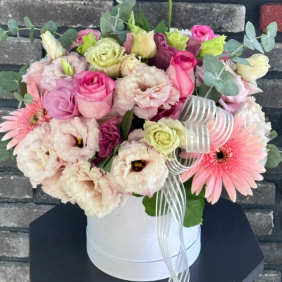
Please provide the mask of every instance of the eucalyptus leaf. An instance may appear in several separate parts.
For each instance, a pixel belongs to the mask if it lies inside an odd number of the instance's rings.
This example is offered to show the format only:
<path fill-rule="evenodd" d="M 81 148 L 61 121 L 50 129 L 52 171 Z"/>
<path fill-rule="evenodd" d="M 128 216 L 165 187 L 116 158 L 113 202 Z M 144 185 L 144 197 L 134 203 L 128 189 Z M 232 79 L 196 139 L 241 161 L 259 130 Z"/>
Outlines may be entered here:
<path fill-rule="evenodd" d="M 236 85 L 234 81 L 234 77 L 232 73 L 225 71 L 223 71 L 220 78 L 221 78 L 221 85 L 217 86 L 216 85 L 216 90 L 223 95 L 230 96 L 235 96 L 239 94 L 239 89 L 237 85 Z"/>
<path fill-rule="evenodd" d="M 46 31 L 50 31 L 52 33 L 56 32 L 58 28 L 58 27 L 54 21 L 51 20 L 47 22 L 42 25 L 40 33 L 42 34 L 46 32 Z"/>
<path fill-rule="evenodd" d="M 23 99 L 22 95 L 17 92 L 14 92 L 14 94 L 15 98 L 19 101 L 23 101 Z"/>
<path fill-rule="evenodd" d="M 270 141 L 277 137 L 278 137 L 278 133 L 274 130 L 273 129 L 268 137 L 270 140 Z"/>
<path fill-rule="evenodd" d="M 20 109 L 22 106 L 23 101 L 20 101 L 18 105 L 18 109 Z"/>
<path fill-rule="evenodd" d="M 262 34 L 261 41 L 262 44 L 265 51 L 268 52 L 269 52 L 274 48 L 275 44 L 275 39 L 272 37 L 265 34 Z"/>
<path fill-rule="evenodd" d="M 2 28 L 0 28 L 0 43 L 2 43 L 6 41 L 8 37 L 8 35 L 4 29 Z"/>
<path fill-rule="evenodd" d="M 139 10 L 137 16 L 135 20 L 136 25 L 144 30 L 148 32 L 150 31 L 150 27 L 149 23 L 142 10 L 141 5 L 139 5 Z"/>
<path fill-rule="evenodd" d="M 0 94 L 6 94 L 10 91 L 7 91 L 0 86 Z"/>
<path fill-rule="evenodd" d="M 126 140 L 132 124 L 133 118 L 134 108 L 131 110 L 126 112 L 122 119 L 120 128 L 122 140 Z"/>
<path fill-rule="evenodd" d="M 111 32 L 119 31 L 124 29 L 124 24 L 122 20 L 119 20 L 112 18 L 112 14 L 109 12 L 107 12 L 102 15 L 100 19 L 100 24 L 101 32 L 104 34 L 113 33 Z"/>
<path fill-rule="evenodd" d="M 113 16 L 120 20 L 127 21 L 128 21 L 131 15 L 132 11 L 132 7 L 126 4 L 121 4 L 114 6 L 110 12 L 112 16 Z"/>
<path fill-rule="evenodd" d="M 231 53 L 232 55 L 239 56 L 243 53 L 243 47 L 241 43 L 233 39 L 229 40 L 224 46 L 224 51 L 228 52 L 226 53 Z"/>
<path fill-rule="evenodd" d="M 154 31 L 156 33 L 161 33 L 165 34 L 168 30 L 168 28 L 165 23 L 163 19 L 155 28 Z"/>
<path fill-rule="evenodd" d="M 210 90 L 211 87 L 208 86 L 204 83 L 202 83 L 198 89 L 198 94 L 200 97 L 207 98 L 214 101 L 216 104 L 221 97 L 221 95 L 214 87 Z M 208 95 L 207 97 L 207 93 L 209 93 Z"/>
<path fill-rule="evenodd" d="M 215 75 L 215 76 L 219 76 L 219 75 L 222 70 L 224 66 L 224 64 L 217 58 L 211 55 L 206 55 L 205 57 L 204 55 L 203 62 L 204 70 L 205 72 L 209 72 Z"/>
<path fill-rule="evenodd" d="M 232 56 L 232 54 L 228 54 L 230 53 L 226 54 L 220 54 L 216 56 L 217 58 L 226 57 Z"/>
<path fill-rule="evenodd" d="M 30 94 L 28 93 L 24 95 L 24 103 L 29 105 L 33 103 L 33 96 Z"/>
<path fill-rule="evenodd" d="M 219 86 L 221 85 L 221 81 L 219 76 L 216 76 L 212 73 L 207 71 L 204 72 L 203 80 L 206 85 L 212 87 Z"/>
<path fill-rule="evenodd" d="M 269 24 L 266 29 L 266 34 L 271 37 L 275 38 L 277 34 L 278 27 L 277 22 L 273 22 Z"/>
<path fill-rule="evenodd" d="M 78 36 L 78 31 L 73 28 L 68 29 L 64 34 L 63 32 L 63 34 L 60 41 L 63 47 L 63 48 L 67 48 L 76 40 Z"/>
<path fill-rule="evenodd" d="M 234 57 L 230 59 L 233 61 L 233 62 L 242 64 L 250 66 L 252 65 L 245 59 L 241 57 Z"/>
<path fill-rule="evenodd" d="M 11 158 L 13 154 L 13 151 L 11 150 L 7 150 L 7 146 L 9 142 L 10 141 L 4 141 L 0 140 L 0 163 L 7 160 Z"/>
<path fill-rule="evenodd" d="M 10 71 L 1 71 L 0 74 L 0 86 L 7 91 L 11 91 L 12 92 L 17 90 L 19 86 L 18 78 L 18 74 L 16 72 Z"/>
<path fill-rule="evenodd" d="M 34 29 L 34 26 L 31 22 L 29 18 L 25 16 L 24 19 L 25 26 L 28 28 L 32 28 L 33 27 Z"/>
<path fill-rule="evenodd" d="M 35 36 L 35 27 L 31 27 L 29 33 L 29 38 L 31 43 L 33 44 Z"/>
<path fill-rule="evenodd" d="M 258 40 L 257 39 L 253 39 L 252 42 L 254 48 L 260 52 L 264 54 L 264 52 Z"/>
<path fill-rule="evenodd" d="M 26 66 L 21 67 L 18 73 L 18 79 L 21 80 L 22 80 L 23 75 L 25 75 L 26 74 L 29 67 L 29 65 L 24 65 Z"/>
<path fill-rule="evenodd" d="M 268 144 L 267 147 L 269 150 L 268 154 L 267 159 L 266 167 L 269 168 L 273 168 L 277 167 L 282 160 L 281 152 L 279 150 L 274 144 Z"/>
<path fill-rule="evenodd" d="M 15 19 L 11 19 L 7 22 L 9 23 L 7 24 L 10 31 L 13 35 L 17 35 L 18 31 L 18 23 Z"/>
<path fill-rule="evenodd" d="M 245 34 L 244 37 L 244 43 L 246 46 L 247 47 L 252 50 L 255 50 L 255 48 L 254 48 L 252 43 Z"/>
<path fill-rule="evenodd" d="M 203 216 L 203 212 L 205 204 L 203 199 L 192 199 L 188 197 L 186 197 L 186 208 L 183 226 L 187 228 L 192 227 L 197 225 L 202 224 Z"/>
<path fill-rule="evenodd" d="M 247 36 L 250 40 L 256 38 L 256 33 L 254 25 L 250 22 L 248 21 L 246 25 L 246 34 Z"/>

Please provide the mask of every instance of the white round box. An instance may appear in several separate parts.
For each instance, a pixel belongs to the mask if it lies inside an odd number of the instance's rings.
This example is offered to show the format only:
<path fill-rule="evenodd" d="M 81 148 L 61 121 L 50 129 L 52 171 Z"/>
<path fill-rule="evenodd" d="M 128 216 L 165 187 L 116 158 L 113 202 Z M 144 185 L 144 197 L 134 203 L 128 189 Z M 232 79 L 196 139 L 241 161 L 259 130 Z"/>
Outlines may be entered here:
<path fill-rule="evenodd" d="M 117 209 L 102 219 L 96 219 L 88 217 L 87 236 L 87 251 L 90 258 L 94 265 L 102 271 L 109 275 L 123 280 L 132 281 L 154 281 L 169 278 L 170 274 L 163 259 L 159 246 L 156 229 L 156 219 L 147 215 L 142 202 L 142 198 L 132 197 L 127 201 L 124 207 Z M 190 267 L 194 263 L 200 253 L 201 245 L 201 230 L 200 225 L 190 228 L 184 228 L 184 238 Z M 170 249 L 173 262 L 174 262 L 179 251 L 178 238 L 178 230 L 173 220 L 171 225 L 170 236 Z"/>

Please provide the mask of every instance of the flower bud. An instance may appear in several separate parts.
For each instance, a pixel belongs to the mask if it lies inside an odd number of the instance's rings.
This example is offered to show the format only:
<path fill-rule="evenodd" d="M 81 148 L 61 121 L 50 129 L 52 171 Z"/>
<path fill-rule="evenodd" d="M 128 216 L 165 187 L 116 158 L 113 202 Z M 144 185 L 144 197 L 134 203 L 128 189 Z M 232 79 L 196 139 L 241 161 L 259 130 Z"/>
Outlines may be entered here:
<path fill-rule="evenodd" d="M 69 76 L 73 77 L 74 75 L 74 70 L 71 64 L 70 64 L 63 59 L 61 59 L 62 67 L 64 71 L 64 73 L 68 76 Z"/>
<path fill-rule="evenodd" d="M 245 59 L 252 65 L 250 66 L 238 63 L 236 65 L 236 71 L 242 78 L 243 79 L 249 82 L 254 82 L 258 79 L 264 76 L 268 71 L 270 67 L 269 62 L 269 58 L 266 56 L 262 54 L 255 54 L 250 57 L 251 58 Z"/>
<path fill-rule="evenodd" d="M 131 50 L 131 54 L 135 54 L 138 58 L 140 55 L 143 59 L 147 59 L 151 58 L 155 56 L 157 52 L 157 48 L 156 44 L 154 40 L 154 31 L 151 31 L 147 33 L 146 31 L 140 29 L 137 33 L 132 33 L 134 38 L 134 39 Z"/>
<path fill-rule="evenodd" d="M 206 55 L 211 55 L 216 56 L 223 53 L 225 43 L 226 36 L 222 35 L 223 36 L 213 38 L 213 39 L 206 41 L 202 42 L 201 45 L 201 49 L 199 54 L 202 58 L 203 57 Z"/>
<path fill-rule="evenodd" d="M 183 51 L 186 49 L 186 45 L 189 38 L 189 37 L 186 36 L 182 34 L 183 33 L 177 30 L 175 30 L 169 33 L 166 33 L 167 44 L 170 46 L 175 48 L 179 50 L 177 51 Z"/>
<path fill-rule="evenodd" d="M 131 54 L 126 56 L 125 56 L 122 64 L 121 65 L 121 73 L 122 77 L 124 77 L 132 73 L 133 70 L 135 66 L 141 63 L 135 56 L 135 54 Z"/>
<path fill-rule="evenodd" d="M 60 42 L 54 37 L 50 31 L 47 31 L 41 35 L 42 41 L 42 45 L 43 47 L 46 51 L 49 57 L 53 60 L 54 60 L 65 55 L 66 51 L 62 46 Z"/>

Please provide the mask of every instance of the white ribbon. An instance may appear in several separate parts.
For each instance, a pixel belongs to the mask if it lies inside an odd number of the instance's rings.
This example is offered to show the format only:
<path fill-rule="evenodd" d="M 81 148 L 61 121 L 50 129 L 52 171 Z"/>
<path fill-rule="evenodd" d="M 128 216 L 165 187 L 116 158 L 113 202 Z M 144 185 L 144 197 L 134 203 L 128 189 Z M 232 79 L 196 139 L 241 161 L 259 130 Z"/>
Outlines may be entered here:
<path fill-rule="evenodd" d="M 156 222 L 159 244 L 164 260 L 171 275 L 169 281 L 178 282 L 189 282 L 190 278 L 189 265 L 183 235 L 183 224 L 186 207 L 186 192 L 180 177 L 181 173 L 198 164 L 201 160 L 204 154 L 210 152 L 210 147 L 217 148 L 225 144 L 232 132 L 234 123 L 233 116 L 229 113 L 216 106 L 214 101 L 199 97 L 193 96 L 189 96 L 184 105 L 179 120 L 184 124 L 186 132 L 186 146 L 178 148 L 173 152 L 173 160 L 167 161 L 167 166 L 170 173 L 163 188 L 157 193 L 156 208 Z M 169 240 L 170 225 L 172 218 L 177 223 L 179 234 L 179 243 L 180 247 L 178 255 L 174 264 L 172 263 L 170 251 Z M 179 156 L 184 149 L 185 159 Z"/>

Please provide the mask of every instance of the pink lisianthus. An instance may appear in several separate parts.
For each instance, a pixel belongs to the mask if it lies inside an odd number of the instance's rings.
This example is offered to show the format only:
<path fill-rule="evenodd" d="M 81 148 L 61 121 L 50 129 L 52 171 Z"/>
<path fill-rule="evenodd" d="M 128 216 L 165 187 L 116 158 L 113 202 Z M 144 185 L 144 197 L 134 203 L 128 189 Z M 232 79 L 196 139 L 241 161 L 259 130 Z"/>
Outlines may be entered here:
<path fill-rule="evenodd" d="M 82 117 L 76 117 L 63 121 L 61 121 L 56 119 L 52 119 L 50 123 L 51 129 L 51 133 L 50 137 L 53 141 L 53 145 L 60 158 L 65 161 L 74 163 L 78 161 L 87 161 L 93 157 L 99 149 L 99 132 L 98 123 L 93 119 L 86 119 Z"/>
<path fill-rule="evenodd" d="M 113 93 L 115 86 L 115 82 L 104 73 L 100 72 L 84 71 L 74 76 L 73 84 L 77 99 L 78 104 L 78 108 L 80 112 L 83 116 L 87 118 L 91 118 L 100 119 L 107 115 L 111 110 L 113 97 Z"/>
<path fill-rule="evenodd" d="M 75 200 L 80 207 L 85 211 L 86 215 L 95 218 L 102 218 L 116 208 L 123 205 L 130 196 L 130 194 L 124 194 L 119 191 L 119 186 L 112 175 L 96 167 L 91 168 L 91 164 L 88 162 L 79 162 L 79 163 L 67 166 L 65 170 L 63 171 L 61 179 L 63 184 L 64 191 L 69 195 L 71 199 Z"/>
<path fill-rule="evenodd" d="M 193 93 L 194 89 L 194 83 L 195 79 L 194 72 L 194 68 L 197 63 L 197 61 L 195 57 L 192 53 L 185 51 L 181 51 L 176 54 L 172 57 L 171 64 L 167 70 L 167 73 L 172 82 L 174 87 L 179 90 L 180 94 L 180 98 L 186 98 Z"/>
<path fill-rule="evenodd" d="M 41 126 L 28 133 L 28 134 L 21 142 L 18 148 L 17 153 L 17 160 L 18 168 L 23 172 L 25 176 L 30 178 L 33 188 L 42 183 L 45 179 L 53 177 L 60 168 L 64 165 L 63 161 L 59 159 L 57 154 L 53 147 L 52 141 L 50 138 L 51 129 L 49 123 L 43 123 Z"/>
<path fill-rule="evenodd" d="M 131 74 L 123 78 L 118 79 L 116 82 L 116 86 L 114 98 L 114 107 L 122 116 L 134 107 L 134 114 L 140 118 L 147 119 L 153 118 L 158 112 L 158 108 L 166 109 L 170 109 L 175 103 L 179 101 L 179 91 L 172 85 L 171 81 L 164 71 L 156 68 L 157 67 L 150 67 L 142 63 L 136 66 Z"/>
<path fill-rule="evenodd" d="M 36 84 L 36 86 L 40 88 L 41 86 L 41 82 L 43 74 L 44 68 L 46 66 L 50 64 L 51 62 L 52 61 L 48 58 L 44 58 L 39 61 L 32 63 L 28 69 L 26 74 L 22 76 L 22 81 L 26 83 L 28 87 L 28 85 L 30 85 L 32 81 Z"/>
<path fill-rule="evenodd" d="M 131 33 L 127 33 L 126 41 L 124 42 L 124 46 L 126 51 L 124 52 L 128 55 L 131 54 L 131 49 L 133 44 L 134 38 L 133 34 Z"/>
<path fill-rule="evenodd" d="M 191 32 L 192 34 L 187 43 L 187 45 L 186 50 L 192 53 L 196 56 L 197 56 L 199 52 L 201 47 L 201 43 L 205 41 L 213 39 L 215 36 L 214 32 L 213 31 L 209 26 L 203 25 L 196 25 L 192 27 Z"/>
<path fill-rule="evenodd" d="M 59 79 L 61 80 L 57 80 L 55 89 L 47 93 L 44 98 L 43 103 L 44 108 L 48 111 L 49 116 L 55 118 L 59 120 L 65 120 L 80 115 L 77 104 L 76 98 L 73 91 L 73 87 L 72 83 L 63 79 Z"/>
<path fill-rule="evenodd" d="M 83 44 L 83 36 L 87 35 L 91 33 L 93 33 L 94 36 L 96 40 L 100 40 L 99 39 L 101 35 L 101 32 L 97 30 L 89 29 L 85 29 L 78 32 L 78 37 L 68 49 L 67 47 L 67 51 L 69 52 L 74 48 L 79 46 Z"/>
<path fill-rule="evenodd" d="M 176 54 L 179 51 L 175 48 L 167 45 L 166 37 L 164 34 L 160 33 L 155 33 L 154 38 L 157 48 L 157 53 L 154 57 L 149 60 L 149 64 L 150 66 L 154 66 L 160 69 L 167 70 L 168 66 L 169 67 L 172 56 Z"/>
<path fill-rule="evenodd" d="M 64 60 L 72 66 L 74 70 L 74 73 L 77 74 L 82 72 L 86 70 L 88 66 L 85 58 L 81 56 L 77 53 L 75 52 L 71 52 L 68 56 L 64 56 L 56 59 L 52 61 L 52 63 L 45 67 L 42 76 L 41 84 L 41 88 L 45 89 L 49 91 L 50 91 L 56 88 L 56 81 L 60 79 L 63 79 L 68 81 L 72 81 L 74 79 L 70 76 L 66 75 L 63 69 L 62 63 L 62 59 Z"/>
<path fill-rule="evenodd" d="M 156 150 L 145 143 L 141 141 L 134 141 L 126 142 L 128 141 L 122 143 L 117 156 L 114 157 L 111 173 L 115 178 L 117 182 L 123 191 L 129 193 L 135 193 L 152 197 L 154 193 L 160 190 L 163 186 L 168 175 L 168 170 L 166 164 L 166 159 L 159 154 Z M 135 137 L 140 137 L 140 129 Z M 133 132 L 130 137 L 133 138 Z"/>

